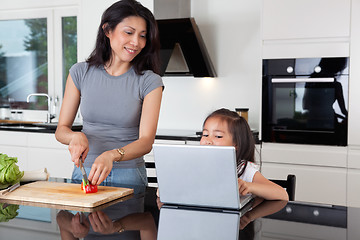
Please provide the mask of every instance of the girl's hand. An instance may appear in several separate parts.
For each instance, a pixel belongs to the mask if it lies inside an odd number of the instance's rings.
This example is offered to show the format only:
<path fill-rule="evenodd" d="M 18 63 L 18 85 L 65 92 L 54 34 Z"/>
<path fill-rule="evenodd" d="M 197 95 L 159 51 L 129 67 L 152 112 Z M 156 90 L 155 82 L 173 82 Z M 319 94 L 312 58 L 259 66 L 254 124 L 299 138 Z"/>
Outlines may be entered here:
<path fill-rule="evenodd" d="M 71 155 L 71 159 L 75 164 L 78 168 L 79 166 L 79 161 L 81 158 L 83 162 L 84 161 L 88 153 L 89 149 L 89 145 L 88 140 L 84 133 L 80 132 L 74 132 L 72 136 L 72 138 L 69 144 L 68 148 Z"/>
<path fill-rule="evenodd" d="M 88 179 L 93 185 L 98 185 L 102 182 L 104 181 L 111 171 L 113 166 L 114 152 L 114 150 L 110 150 L 103 153 L 95 159 L 95 161 L 92 166 L 89 174 Z"/>
<path fill-rule="evenodd" d="M 241 180 L 243 179 L 238 178 L 238 182 L 239 190 L 240 195 L 245 195 L 251 193 L 250 188 L 251 183 Z"/>

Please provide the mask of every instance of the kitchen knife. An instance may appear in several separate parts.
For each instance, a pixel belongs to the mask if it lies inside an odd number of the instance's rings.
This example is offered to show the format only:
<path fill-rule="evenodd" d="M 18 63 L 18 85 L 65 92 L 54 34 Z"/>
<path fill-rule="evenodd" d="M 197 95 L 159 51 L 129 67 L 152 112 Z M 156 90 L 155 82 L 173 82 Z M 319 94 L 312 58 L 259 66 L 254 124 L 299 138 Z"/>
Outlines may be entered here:
<path fill-rule="evenodd" d="M 82 162 L 82 158 L 80 158 L 79 161 L 79 166 L 83 176 L 84 184 L 88 185 L 86 184 L 90 183 L 88 181 L 87 175 Z"/>
<path fill-rule="evenodd" d="M 18 181 L 17 183 L 11 186 L 4 190 L 2 190 L 0 191 L 0 195 L 2 195 L 2 196 L 7 194 L 13 191 L 19 187 L 20 187 L 20 183 Z"/>

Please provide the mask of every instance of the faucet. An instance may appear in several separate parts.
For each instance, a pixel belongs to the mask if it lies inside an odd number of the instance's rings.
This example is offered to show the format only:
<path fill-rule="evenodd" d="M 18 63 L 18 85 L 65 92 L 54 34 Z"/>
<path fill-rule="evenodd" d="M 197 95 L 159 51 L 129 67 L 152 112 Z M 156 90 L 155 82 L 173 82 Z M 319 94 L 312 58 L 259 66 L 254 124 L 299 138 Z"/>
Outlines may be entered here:
<path fill-rule="evenodd" d="M 47 97 L 48 103 L 47 119 L 47 123 L 51 123 L 51 118 L 52 120 L 55 116 L 52 114 L 51 113 L 51 99 L 48 94 L 42 93 L 32 93 L 27 96 L 27 103 L 31 102 L 30 101 L 30 97 L 33 96 L 42 96 Z"/>

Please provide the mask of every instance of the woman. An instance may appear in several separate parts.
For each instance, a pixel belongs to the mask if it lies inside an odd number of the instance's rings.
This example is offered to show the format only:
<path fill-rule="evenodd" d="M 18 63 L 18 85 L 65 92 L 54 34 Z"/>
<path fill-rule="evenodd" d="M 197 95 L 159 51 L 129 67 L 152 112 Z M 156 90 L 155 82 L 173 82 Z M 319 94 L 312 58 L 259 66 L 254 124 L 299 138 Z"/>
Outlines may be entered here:
<path fill-rule="evenodd" d="M 142 155 L 149 153 L 155 137 L 162 96 L 163 82 L 158 74 L 159 64 L 159 40 L 156 22 L 151 12 L 135 0 L 123 0 L 113 4 L 103 14 L 99 28 L 95 48 L 86 62 L 77 63 L 71 68 L 67 81 L 57 129 L 55 135 L 58 141 L 69 146 L 72 161 L 78 167 L 79 161 L 83 161 L 85 168 L 89 174 L 88 179 L 93 184 L 100 184 L 106 179 L 105 183 L 138 184 L 147 185 L 146 171 Z M 71 127 L 79 107 L 83 118 L 83 127 L 82 132 L 72 132 Z M 82 175 L 80 169 L 75 167 L 73 173 L 73 179 L 81 179 Z"/>

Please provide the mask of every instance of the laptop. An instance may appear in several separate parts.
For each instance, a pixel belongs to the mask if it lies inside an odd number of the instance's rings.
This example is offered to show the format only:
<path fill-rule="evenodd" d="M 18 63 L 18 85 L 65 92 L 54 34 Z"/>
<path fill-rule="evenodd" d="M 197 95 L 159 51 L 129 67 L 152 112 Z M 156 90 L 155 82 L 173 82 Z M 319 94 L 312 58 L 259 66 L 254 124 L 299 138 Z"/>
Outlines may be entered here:
<path fill-rule="evenodd" d="M 252 195 L 239 196 L 237 176 L 236 158 L 235 147 L 226 146 L 181 145 L 171 144 L 163 144 L 155 143 L 153 146 L 154 157 L 160 197 L 160 201 L 165 204 L 223 209 L 238 211 L 253 199 Z"/>

